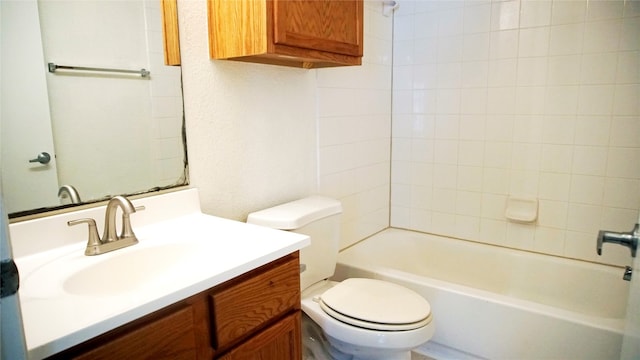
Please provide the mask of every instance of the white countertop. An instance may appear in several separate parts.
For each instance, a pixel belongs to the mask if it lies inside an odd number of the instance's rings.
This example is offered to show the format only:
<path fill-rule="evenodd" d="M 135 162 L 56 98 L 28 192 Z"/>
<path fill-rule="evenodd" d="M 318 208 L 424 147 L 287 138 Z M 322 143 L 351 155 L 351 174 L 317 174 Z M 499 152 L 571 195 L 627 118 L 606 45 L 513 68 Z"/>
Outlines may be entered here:
<path fill-rule="evenodd" d="M 58 246 L 39 252 L 33 251 L 34 245 L 21 244 L 14 252 L 21 279 L 19 294 L 29 358 L 38 359 L 52 355 L 171 304 L 212 287 L 269 262 L 296 251 L 309 244 L 309 238 L 303 235 L 270 229 L 202 214 L 197 205 L 180 214 L 175 214 L 158 222 L 151 220 L 155 207 L 165 202 L 150 198 L 133 201 L 135 206 L 146 205 L 146 219 L 136 224 L 137 213 L 130 215 L 134 230 L 139 240 L 138 244 L 98 256 L 84 256 L 87 227 L 81 226 L 83 231 L 67 230 L 65 218 L 87 217 L 87 214 L 72 214 L 55 220 L 64 222 L 62 229 L 83 235 L 79 241 L 58 242 Z M 18 223 L 10 226 L 12 243 L 27 242 L 25 235 L 34 236 L 33 229 L 26 229 Z M 69 279 L 78 274 L 82 277 L 97 281 L 86 288 L 71 288 Z M 194 189 L 188 189 L 184 195 L 194 198 Z M 147 282 L 145 272 L 154 274 L 152 279 Z M 112 279 L 126 279 L 124 285 Z M 48 224 L 40 224 L 43 228 L 51 230 Z M 175 192 L 167 198 L 175 200 Z M 51 234 L 42 234 L 43 239 Z"/>

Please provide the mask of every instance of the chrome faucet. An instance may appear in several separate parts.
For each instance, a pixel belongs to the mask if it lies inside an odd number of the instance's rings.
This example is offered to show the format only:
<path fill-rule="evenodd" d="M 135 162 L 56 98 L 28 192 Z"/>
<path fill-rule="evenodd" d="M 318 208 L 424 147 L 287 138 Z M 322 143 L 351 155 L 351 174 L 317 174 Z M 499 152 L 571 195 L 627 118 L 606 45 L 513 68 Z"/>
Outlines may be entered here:
<path fill-rule="evenodd" d="M 136 212 L 136 210 L 132 203 L 124 196 L 115 196 L 108 202 L 105 213 L 105 222 L 102 240 L 103 243 L 111 242 L 132 237 L 136 237 L 131 228 L 130 219 L 130 214 Z M 116 225 L 116 214 L 119 206 L 122 210 L 122 231 L 120 235 L 117 234 Z"/>
<path fill-rule="evenodd" d="M 640 224 L 636 223 L 634 227 L 631 231 L 627 232 L 617 232 L 600 230 L 598 235 L 597 242 L 597 254 L 600 255 L 602 254 L 602 249 L 603 243 L 613 243 L 625 246 L 629 248 L 631 252 L 631 256 L 634 257 L 636 256 L 637 248 L 640 236 Z"/>
<path fill-rule="evenodd" d="M 73 220 L 68 222 L 69 226 L 85 223 L 88 224 L 89 235 L 85 255 L 97 255 L 132 245 L 137 244 L 138 240 L 133 231 L 130 221 L 130 214 L 134 213 L 138 210 L 143 210 L 145 207 L 134 207 L 132 203 L 124 196 L 115 196 L 109 200 L 105 213 L 105 222 L 102 240 L 98 233 L 96 223 L 94 219 L 88 218 Z M 122 230 L 120 234 L 117 233 L 116 224 L 116 215 L 119 207 L 122 211 Z"/>
<path fill-rule="evenodd" d="M 71 204 L 79 204 L 81 201 L 78 191 L 71 185 L 64 185 L 59 188 L 58 193 L 58 197 L 61 199 L 69 198 L 71 202 Z"/>

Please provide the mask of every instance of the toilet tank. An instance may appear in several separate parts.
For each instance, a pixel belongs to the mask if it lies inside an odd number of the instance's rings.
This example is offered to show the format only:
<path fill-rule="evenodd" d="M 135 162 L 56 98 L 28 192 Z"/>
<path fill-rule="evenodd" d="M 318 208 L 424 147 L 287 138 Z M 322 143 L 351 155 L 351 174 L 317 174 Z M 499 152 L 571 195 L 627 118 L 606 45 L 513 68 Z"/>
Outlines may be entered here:
<path fill-rule="evenodd" d="M 315 283 L 330 277 L 334 274 L 339 249 L 340 235 L 340 215 L 342 211 L 341 203 L 334 199 L 318 196 L 313 196 L 290 202 L 249 214 L 247 223 L 254 224 L 277 229 L 290 231 L 310 236 L 310 245 L 300 250 L 300 262 L 305 268 L 301 275 L 301 289 L 303 290 Z"/>

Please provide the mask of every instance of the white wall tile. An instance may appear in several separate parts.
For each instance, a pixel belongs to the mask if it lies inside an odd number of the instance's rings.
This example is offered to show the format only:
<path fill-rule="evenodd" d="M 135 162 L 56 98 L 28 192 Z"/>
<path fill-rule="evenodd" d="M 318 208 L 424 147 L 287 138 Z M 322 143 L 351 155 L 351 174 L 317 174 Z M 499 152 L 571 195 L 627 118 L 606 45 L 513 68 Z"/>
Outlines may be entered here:
<path fill-rule="evenodd" d="M 636 179 L 640 179 L 640 148 L 626 148 L 610 147 L 608 153 L 606 172 L 606 176 L 625 178 Z"/>
<path fill-rule="evenodd" d="M 569 200 L 569 195 L 571 176 L 565 173 L 551 172 L 541 172 L 539 186 L 538 195 L 541 199 L 561 201 L 565 201 Z"/>
<path fill-rule="evenodd" d="M 579 92 L 579 86 L 548 86 L 545 101 L 545 112 L 548 114 L 563 114 L 567 115 L 576 113 L 577 109 Z"/>
<path fill-rule="evenodd" d="M 481 3 L 478 5 L 468 6 L 464 8 L 463 21 L 463 30 L 464 34 L 489 32 L 491 24 L 491 3 Z"/>
<path fill-rule="evenodd" d="M 640 148 L 640 117 L 626 116 L 614 116 L 611 125 L 611 145 L 618 147 L 629 147 Z"/>
<path fill-rule="evenodd" d="M 542 139 L 542 130 L 543 126 L 538 115 L 518 115 L 514 118 L 513 139 L 514 142 L 525 143 L 540 143 Z M 523 113 L 527 114 L 527 112 Z"/>
<path fill-rule="evenodd" d="M 573 152 L 573 147 L 570 145 L 543 144 L 541 156 L 541 170 L 546 171 L 560 173 L 566 173 L 571 167 Z"/>
<path fill-rule="evenodd" d="M 538 224 L 541 226 L 561 229 L 565 229 L 567 225 L 568 209 L 568 203 L 563 201 L 543 200 L 539 200 L 539 211 Z"/>
<path fill-rule="evenodd" d="M 506 241 L 506 232 L 507 226 L 505 221 L 486 219 L 482 218 L 480 225 L 480 233 L 479 237 L 482 241 L 490 244 L 501 245 L 505 245 Z"/>
<path fill-rule="evenodd" d="M 600 52 L 605 52 L 616 51 L 618 48 L 622 25 L 622 19 L 617 19 L 613 20 L 587 22 L 585 25 L 584 41 L 583 50 L 585 53 Z"/>
<path fill-rule="evenodd" d="M 585 27 L 583 23 L 577 23 L 575 24 L 571 24 L 552 26 L 550 27 L 549 48 L 549 55 L 562 55 L 579 54 L 582 52 Z"/>
<path fill-rule="evenodd" d="M 483 192 L 492 194 L 505 195 L 509 193 L 510 173 L 509 169 L 499 168 L 492 168 L 485 165 L 483 173 Z"/>
<path fill-rule="evenodd" d="M 534 85 L 545 85 L 547 76 L 547 64 L 548 62 L 546 57 L 535 57 L 533 58 L 520 58 L 517 62 L 517 84 L 521 86 Z"/>
<path fill-rule="evenodd" d="M 519 46 L 518 53 L 519 57 L 546 56 L 550 53 L 549 35 L 549 27 L 537 27 L 535 28 L 521 28 L 519 35 Z"/>
<path fill-rule="evenodd" d="M 507 233 L 506 246 L 518 248 L 528 250 L 532 250 L 534 245 L 535 227 L 531 225 L 509 222 L 507 225 Z"/>
<path fill-rule="evenodd" d="M 487 114 L 513 114 L 515 111 L 515 100 L 516 94 L 515 87 L 489 87 L 487 93 Z"/>
<path fill-rule="evenodd" d="M 545 116 L 541 119 L 542 127 L 542 142 L 549 144 L 573 144 L 575 132 L 576 117 L 570 115 L 568 116 Z"/>
<path fill-rule="evenodd" d="M 587 3 L 586 1 L 562 0 L 554 0 L 552 4 L 552 25 L 580 22 L 584 21 L 586 13 Z"/>
<path fill-rule="evenodd" d="M 582 85 L 580 88 L 578 98 L 578 114 L 591 115 L 603 115 L 611 113 L 614 101 L 614 85 Z"/>
<path fill-rule="evenodd" d="M 640 50 L 640 29 L 640 16 L 634 17 L 628 17 L 623 20 L 622 28 L 622 32 L 620 40 L 619 49 L 622 50 Z M 634 2 L 636 1 L 629 1 L 629 3 Z M 634 6 L 638 7 L 637 4 Z"/>
<path fill-rule="evenodd" d="M 461 89 L 461 99 L 460 112 L 463 114 L 483 114 L 486 112 L 487 102 L 487 90 L 484 88 L 470 88 L 466 89 Z"/>
<path fill-rule="evenodd" d="M 552 254 L 608 263 L 619 263 L 625 254 L 615 251 L 598 258 L 593 250 L 594 233 L 603 226 L 626 228 L 636 218 L 640 202 L 640 84 L 639 72 L 640 42 L 640 10 L 624 1 L 609 2 L 580 0 L 508 0 L 485 2 L 414 2 L 410 8 L 424 11 L 424 18 L 437 19 L 439 34 L 434 34 L 433 23 L 422 25 L 431 29 L 415 35 L 413 49 L 402 49 L 401 54 L 420 54 L 421 64 L 407 57 L 413 76 L 413 97 L 394 100 L 394 134 L 428 141 L 413 142 L 413 154 L 397 168 L 396 181 L 414 184 L 404 195 L 433 200 L 436 208 L 428 209 L 420 200 L 392 210 L 411 218 L 396 221 L 415 229 Z M 505 201 L 509 194 L 533 196 L 539 198 L 539 217 L 536 224 L 525 225 L 506 222 L 504 216 Z M 409 87 L 409 70 L 398 71 L 397 89 Z M 420 119 L 397 115 L 416 111 Z M 455 193 L 455 208 L 451 203 Z"/>
<path fill-rule="evenodd" d="M 605 206 L 617 208 L 632 209 L 637 209 L 637 204 L 640 199 L 640 182 L 636 179 L 608 178 L 605 180 L 604 197 L 603 202 Z"/>
<path fill-rule="evenodd" d="M 604 190 L 605 178 L 601 176 L 575 175 L 571 175 L 571 182 L 569 194 L 569 200 L 573 203 L 591 204 L 598 206 L 602 205 Z"/>
<path fill-rule="evenodd" d="M 457 188 L 461 190 L 468 191 L 473 191 L 480 195 L 482 190 L 482 167 L 478 166 L 458 166 L 457 184 Z M 480 216 L 479 211 L 477 213 L 472 215 Z"/>
<path fill-rule="evenodd" d="M 535 114 L 539 115 L 544 113 L 546 94 L 546 86 L 518 86 L 516 89 L 516 101 L 515 110 L 517 114 L 522 115 Z"/>
<path fill-rule="evenodd" d="M 450 164 L 434 164 L 433 171 L 433 184 L 434 188 L 441 189 L 446 189 L 453 190 L 456 188 L 457 180 L 457 166 Z"/>
<path fill-rule="evenodd" d="M 437 62 L 441 63 L 452 62 L 457 62 L 462 60 L 462 56 L 464 44 L 463 37 L 462 35 L 453 35 L 442 38 L 438 38 L 437 47 L 437 53 L 436 58 Z"/>
<path fill-rule="evenodd" d="M 636 83 L 637 84 L 626 84 L 616 85 L 614 92 L 613 107 L 613 114 L 618 115 L 633 115 L 637 116 L 640 112 L 640 101 L 637 100 L 640 98 L 640 84 Z"/>
<path fill-rule="evenodd" d="M 514 143 L 512 149 L 512 162 L 511 169 L 522 170 L 538 171 L 540 167 L 541 155 L 541 144 L 521 143 Z"/>
<path fill-rule="evenodd" d="M 593 248 L 593 235 L 581 232 L 566 231 L 565 246 L 563 254 L 568 257 L 588 260 L 591 261 L 597 261 L 596 254 Z"/>
<path fill-rule="evenodd" d="M 612 19 L 621 18 L 623 14 L 624 7 L 625 1 L 615 1 L 597 0 L 595 1 L 590 1 L 588 7 L 586 20 L 591 21 L 607 19 Z"/>
<path fill-rule="evenodd" d="M 517 57 L 518 56 L 519 38 L 519 30 L 505 30 L 501 31 L 497 31 L 491 32 L 490 39 L 490 44 L 489 55 L 490 59 L 497 59 Z"/>
<path fill-rule="evenodd" d="M 515 169 L 510 171 L 510 176 L 509 193 L 511 194 L 525 196 L 535 196 L 538 192 L 540 179 L 540 175 L 538 171 L 532 170 L 519 170 Z"/>
<path fill-rule="evenodd" d="M 565 242 L 565 231 L 558 229 L 543 227 L 541 226 L 536 228 L 534 240 L 534 244 L 533 251 L 556 255 L 562 255 L 563 253 Z"/>
<path fill-rule="evenodd" d="M 505 59 L 491 60 L 489 63 L 489 68 L 488 87 L 498 87 L 513 86 L 516 84 L 517 74 L 517 69 L 518 61 L 514 58 L 509 59 Z"/>
<path fill-rule="evenodd" d="M 440 37 L 454 35 L 458 35 L 462 34 L 463 28 L 463 7 L 453 7 L 451 8 L 443 9 L 437 13 L 438 35 Z"/>
<path fill-rule="evenodd" d="M 509 168 L 511 161 L 511 148 L 512 144 L 507 142 L 485 142 L 485 147 L 484 166 L 492 168 Z"/>
<path fill-rule="evenodd" d="M 485 60 L 489 58 L 490 48 L 490 32 L 484 32 L 482 33 L 476 33 L 464 35 L 462 38 L 462 61 L 470 61 Z"/>
<path fill-rule="evenodd" d="M 551 22 L 551 11 L 552 1 L 540 0 L 523 0 L 521 3 L 520 27 L 531 27 L 548 26 Z"/>
<path fill-rule="evenodd" d="M 547 75 L 547 83 L 550 85 L 575 85 L 580 83 L 581 59 L 581 55 L 575 54 L 571 55 L 551 56 L 548 58 Z"/>
<path fill-rule="evenodd" d="M 437 139 L 457 139 L 459 131 L 459 115 L 435 115 L 435 129 L 434 137 Z"/>
<path fill-rule="evenodd" d="M 484 89 L 487 85 L 488 79 L 488 68 L 489 61 L 466 61 L 462 63 L 461 74 L 461 87 L 473 87 L 480 88 Z"/>
<path fill-rule="evenodd" d="M 567 222 L 567 229 L 571 231 L 577 231 L 586 233 L 597 234 L 600 228 L 600 224 L 602 216 L 602 207 L 582 204 L 571 204 L 568 209 Z"/>
<path fill-rule="evenodd" d="M 491 26 L 491 30 L 505 30 L 518 28 L 520 17 L 520 2 L 516 0 L 508 0 L 510 1 L 492 2 Z"/>
<path fill-rule="evenodd" d="M 485 130 L 486 116 L 482 115 L 468 115 L 462 114 L 460 117 L 460 127 L 459 129 L 460 139 L 469 140 L 485 140 Z"/>
<path fill-rule="evenodd" d="M 575 124 L 575 136 L 574 141 L 576 145 L 596 145 L 605 146 L 609 144 L 610 133 L 613 138 L 619 138 L 613 132 L 611 117 L 608 114 L 603 116 L 577 116 Z M 626 134 L 621 134 L 623 140 L 619 140 L 623 143 L 627 142 L 623 139 L 627 139 Z"/>
<path fill-rule="evenodd" d="M 616 71 L 616 83 L 622 84 L 629 83 L 637 83 L 640 78 L 640 66 L 637 64 L 640 63 L 640 52 L 636 51 L 626 51 L 624 52 L 618 52 L 618 55 Z"/>
<path fill-rule="evenodd" d="M 583 84 L 610 84 L 615 82 L 616 76 L 617 61 L 618 55 L 614 52 L 610 52 L 608 53 L 592 53 L 583 55 L 581 63 L 581 69 L 580 82 Z"/>

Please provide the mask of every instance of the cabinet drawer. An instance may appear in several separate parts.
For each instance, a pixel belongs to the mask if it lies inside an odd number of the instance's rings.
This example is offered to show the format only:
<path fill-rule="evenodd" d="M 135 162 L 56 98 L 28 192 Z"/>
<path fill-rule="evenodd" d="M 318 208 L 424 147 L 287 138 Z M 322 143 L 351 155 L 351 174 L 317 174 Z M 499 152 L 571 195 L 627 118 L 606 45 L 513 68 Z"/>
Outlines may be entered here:
<path fill-rule="evenodd" d="M 217 349 L 221 349 L 265 326 L 271 321 L 291 310 L 299 308 L 300 298 L 299 263 L 297 256 L 288 258 L 286 262 L 277 263 L 271 267 L 260 271 L 260 273 L 226 289 L 217 292 L 211 295 L 211 308 L 215 338 L 213 339 L 214 345 Z"/>

